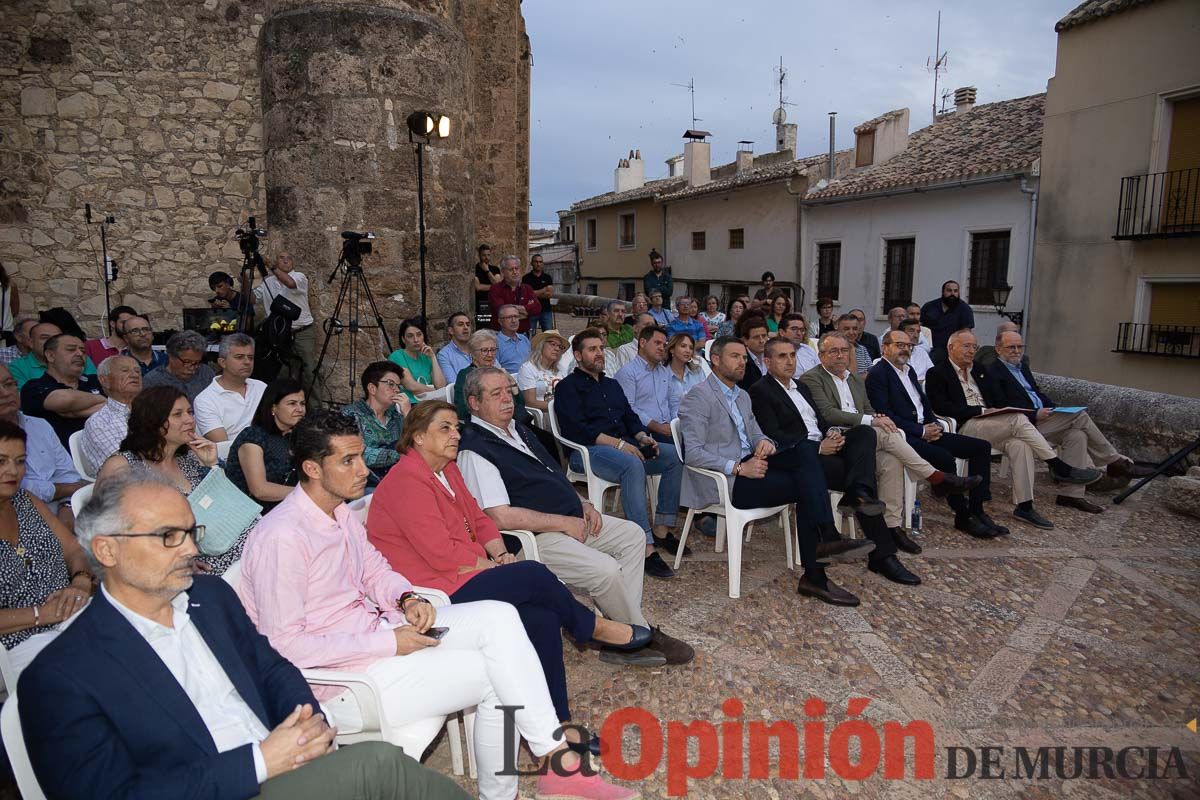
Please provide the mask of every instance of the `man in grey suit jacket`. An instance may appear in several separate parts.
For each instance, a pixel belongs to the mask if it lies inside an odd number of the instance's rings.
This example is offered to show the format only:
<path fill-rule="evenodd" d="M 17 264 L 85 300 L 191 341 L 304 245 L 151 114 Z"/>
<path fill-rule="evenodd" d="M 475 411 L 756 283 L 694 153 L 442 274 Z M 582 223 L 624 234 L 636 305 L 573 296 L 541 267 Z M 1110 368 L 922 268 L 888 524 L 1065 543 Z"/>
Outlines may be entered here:
<path fill-rule="evenodd" d="M 904 434 L 890 419 L 875 412 L 868 399 L 864 380 L 850 368 L 851 344 L 839 333 L 827 333 L 821 337 L 818 346 L 821 365 L 803 374 L 800 379 L 813 395 L 817 412 L 831 425 L 849 427 L 867 425 L 874 428 L 877 436 L 876 471 L 878 497 L 885 503 L 885 520 L 901 550 L 915 554 L 922 550 L 903 530 L 904 499 L 903 482 L 905 469 L 917 480 L 929 480 L 936 493 L 961 493 L 978 483 L 978 479 L 964 478 L 937 470 L 908 444 Z"/>
<path fill-rule="evenodd" d="M 780 452 L 755 421 L 749 396 L 737 386 L 745 375 L 747 351 L 741 340 L 726 336 L 715 340 L 710 353 L 713 374 L 685 395 L 679 409 L 685 464 L 724 473 L 732 504 L 738 508 L 758 508 L 796 503 L 800 557 L 804 570 L 796 591 L 835 605 L 857 606 L 858 598 L 828 579 L 824 564 L 817 560 L 818 524 L 823 521 L 833 522 L 823 472 L 812 449 L 793 447 Z M 685 470 L 681 486 L 681 501 L 687 507 L 702 508 L 719 502 L 719 489 L 710 478 Z"/>

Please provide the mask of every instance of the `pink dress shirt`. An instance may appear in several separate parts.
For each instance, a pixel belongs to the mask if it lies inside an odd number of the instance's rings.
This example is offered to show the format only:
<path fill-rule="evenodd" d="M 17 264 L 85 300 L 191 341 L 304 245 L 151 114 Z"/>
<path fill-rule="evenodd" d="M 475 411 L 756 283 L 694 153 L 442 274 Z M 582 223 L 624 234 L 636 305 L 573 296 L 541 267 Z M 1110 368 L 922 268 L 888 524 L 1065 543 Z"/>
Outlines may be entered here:
<path fill-rule="evenodd" d="M 299 668 L 332 668 L 360 671 L 380 659 L 397 655 L 393 628 L 407 622 L 394 605 L 400 596 L 413 588 L 405 577 L 392 571 L 384 557 L 368 542 L 364 526 L 344 503 L 329 518 L 298 485 L 274 510 L 263 517 L 246 541 L 242 558 L 242 573 L 238 593 L 251 619 L 274 648 Z"/>

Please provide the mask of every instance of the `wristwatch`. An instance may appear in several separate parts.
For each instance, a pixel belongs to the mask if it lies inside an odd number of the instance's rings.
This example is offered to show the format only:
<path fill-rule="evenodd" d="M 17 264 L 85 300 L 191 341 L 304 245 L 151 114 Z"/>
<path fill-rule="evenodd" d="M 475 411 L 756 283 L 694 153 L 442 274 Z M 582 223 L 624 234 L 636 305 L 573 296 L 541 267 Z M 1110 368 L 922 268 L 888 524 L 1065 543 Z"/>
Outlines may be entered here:
<path fill-rule="evenodd" d="M 431 604 L 428 599 L 413 591 L 407 591 L 400 596 L 396 602 L 397 608 L 404 613 L 405 609 L 405 604 L 408 599 L 416 599 L 420 602 Z"/>

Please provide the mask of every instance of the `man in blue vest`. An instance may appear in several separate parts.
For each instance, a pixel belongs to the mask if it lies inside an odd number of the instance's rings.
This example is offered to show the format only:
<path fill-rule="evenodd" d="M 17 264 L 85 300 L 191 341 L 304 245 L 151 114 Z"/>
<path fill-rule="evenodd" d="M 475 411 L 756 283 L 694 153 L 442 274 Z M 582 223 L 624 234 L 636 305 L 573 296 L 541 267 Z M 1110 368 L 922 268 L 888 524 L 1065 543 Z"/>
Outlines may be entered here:
<path fill-rule="evenodd" d="M 687 663 L 695 656 L 692 647 L 649 625 L 641 611 L 644 573 L 645 532 L 634 522 L 600 514 L 594 506 L 581 499 L 559 465 L 528 428 L 514 420 L 515 407 L 507 376 L 498 368 L 477 368 L 467 377 L 464 394 L 472 416 L 462 433 L 457 462 L 466 484 L 482 509 L 503 530 L 530 530 L 537 535 L 539 559 L 569 586 L 589 593 L 607 618 L 652 628 L 651 645 L 639 651 L 602 650 L 600 658 L 606 662 L 650 666 Z"/>

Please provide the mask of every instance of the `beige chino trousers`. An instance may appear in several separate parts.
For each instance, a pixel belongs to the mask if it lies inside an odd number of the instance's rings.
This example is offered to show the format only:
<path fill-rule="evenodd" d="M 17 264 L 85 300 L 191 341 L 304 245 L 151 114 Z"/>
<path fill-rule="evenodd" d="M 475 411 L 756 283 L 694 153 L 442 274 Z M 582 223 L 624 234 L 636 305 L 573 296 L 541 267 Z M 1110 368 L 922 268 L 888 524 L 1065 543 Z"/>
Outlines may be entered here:
<path fill-rule="evenodd" d="M 1037 429 L 1049 443 L 1059 446 L 1062 459 L 1072 466 L 1080 468 L 1105 467 L 1118 459 L 1120 455 L 1090 418 L 1086 411 L 1074 413 L 1054 413 L 1037 423 Z M 1087 488 L 1080 484 L 1061 484 L 1057 494 L 1074 497 L 1083 497 Z"/>
<path fill-rule="evenodd" d="M 889 433 L 876 427 L 877 443 L 877 456 L 876 473 L 878 497 L 885 505 L 885 524 L 889 527 L 902 527 L 904 515 L 904 477 L 906 469 L 917 480 L 926 479 L 937 470 L 926 461 L 907 443 L 904 432 L 900 429 Z"/>
<path fill-rule="evenodd" d="M 1033 501 L 1035 467 L 1034 459 L 1045 461 L 1056 456 L 1056 452 L 1046 439 L 1024 414 L 1010 413 L 990 417 L 969 419 L 960 430 L 962 434 L 986 440 L 996 449 L 1008 456 L 1012 477 L 1014 503 Z"/>

